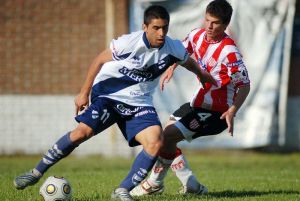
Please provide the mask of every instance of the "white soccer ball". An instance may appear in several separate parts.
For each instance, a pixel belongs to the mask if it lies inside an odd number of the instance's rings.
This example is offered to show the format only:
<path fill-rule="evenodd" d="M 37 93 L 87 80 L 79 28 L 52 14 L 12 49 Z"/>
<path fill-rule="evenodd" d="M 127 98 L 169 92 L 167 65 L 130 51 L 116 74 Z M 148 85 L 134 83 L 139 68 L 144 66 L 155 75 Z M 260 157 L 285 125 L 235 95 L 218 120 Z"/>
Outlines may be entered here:
<path fill-rule="evenodd" d="M 72 189 L 70 184 L 66 179 L 62 177 L 51 176 L 47 178 L 40 188 L 39 192 L 42 197 L 43 197 L 44 201 L 67 201 L 71 200 L 72 193 Z"/>

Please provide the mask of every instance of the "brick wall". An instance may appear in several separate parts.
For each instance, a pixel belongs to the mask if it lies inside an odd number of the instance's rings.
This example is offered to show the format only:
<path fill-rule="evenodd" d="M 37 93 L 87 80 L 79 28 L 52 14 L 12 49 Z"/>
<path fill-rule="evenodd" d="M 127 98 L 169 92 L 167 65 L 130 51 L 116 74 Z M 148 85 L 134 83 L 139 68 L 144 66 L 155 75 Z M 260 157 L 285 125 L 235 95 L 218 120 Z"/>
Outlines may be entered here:
<path fill-rule="evenodd" d="M 76 94 L 79 90 L 82 83 L 86 75 L 87 69 L 93 58 L 102 50 L 106 47 L 105 28 L 105 0 L 49 0 L 45 1 L 31 0 L 0 0 L 0 94 Z M 123 0 L 118 1 L 114 0 L 115 20 L 114 26 L 115 36 L 128 32 L 127 1 Z"/>

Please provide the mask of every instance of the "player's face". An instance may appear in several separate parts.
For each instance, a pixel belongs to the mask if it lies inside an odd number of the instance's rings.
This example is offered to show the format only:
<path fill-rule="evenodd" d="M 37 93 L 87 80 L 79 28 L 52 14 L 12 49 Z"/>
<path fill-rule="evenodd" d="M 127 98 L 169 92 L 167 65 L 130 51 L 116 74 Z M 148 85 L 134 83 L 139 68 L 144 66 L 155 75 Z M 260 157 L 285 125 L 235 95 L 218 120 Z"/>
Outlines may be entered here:
<path fill-rule="evenodd" d="M 145 31 L 146 35 L 147 38 L 151 46 L 152 47 L 156 48 L 160 47 L 164 44 L 165 38 L 166 34 L 167 35 L 169 24 L 168 20 L 160 19 L 152 19 L 150 23 L 147 25 L 143 24 L 143 30 Z"/>
<path fill-rule="evenodd" d="M 205 24 L 206 36 L 208 41 L 217 41 L 221 39 L 222 38 L 227 27 L 227 25 L 226 25 L 218 18 L 209 14 L 210 13 L 206 13 L 205 18 Z"/>

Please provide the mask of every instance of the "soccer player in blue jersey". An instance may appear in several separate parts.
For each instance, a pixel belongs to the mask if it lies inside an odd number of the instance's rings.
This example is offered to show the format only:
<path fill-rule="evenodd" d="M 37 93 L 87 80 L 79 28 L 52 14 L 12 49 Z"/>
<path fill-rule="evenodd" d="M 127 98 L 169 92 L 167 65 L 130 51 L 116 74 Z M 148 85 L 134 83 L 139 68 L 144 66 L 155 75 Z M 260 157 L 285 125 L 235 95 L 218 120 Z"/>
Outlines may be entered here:
<path fill-rule="evenodd" d="M 15 178 L 14 184 L 17 189 L 23 189 L 30 185 L 34 185 L 50 167 L 69 154 L 79 145 L 90 138 L 116 123 L 119 127 L 130 146 L 142 145 L 143 149 L 137 156 L 127 176 L 112 194 L 112 198 L 120 200 L 133 200 L 128 192 L 141 182 L 147 176 L 147 172 L 151 169 L 157 158 L 157 156 L 162 144 L 162 127 L 156 111 L 152 102 L 152 94 L 155 88 L 158 84 L 160 75 L 171 65 L 175 63 L 179 64 L 201 77 L 200 78 L 201 82 L 208 82 L 216 84 L 214 79 L 211 76 L 200 69 L 195 61 L 189 57 L 187 52 L 180 41 L 171 39 L 167 35 L 169 23 L 169 14 L 164 7 L 154 5 L 146 9 L 144 13 L 144 19 L 143 30 L 119 37 L 111 42 L 110 47 L 99 54 L 90 65 L 86 79 L 79 94 L 75 97 L 76 115 L 75 119 L 79 123 L 77 127 L 60 138 L 46 153 L 36 167 L 29 172 Z M 89 95 L 91 95 L 91 104 L 89 104 Z"/>

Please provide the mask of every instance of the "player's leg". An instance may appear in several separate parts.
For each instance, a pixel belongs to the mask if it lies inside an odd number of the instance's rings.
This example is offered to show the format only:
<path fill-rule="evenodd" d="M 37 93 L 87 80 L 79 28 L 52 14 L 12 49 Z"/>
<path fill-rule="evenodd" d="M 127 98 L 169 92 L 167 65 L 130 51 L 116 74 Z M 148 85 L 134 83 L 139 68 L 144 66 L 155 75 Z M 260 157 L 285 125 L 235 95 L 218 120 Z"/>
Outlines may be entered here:
<path fill-rule="evenodd" d="M 169 168 L 177 154 L 176 150 L 177 150 L 176 146 L 177 142 L 182 141 L 183 137 L 179 131 L 174 125 L 170 124 L 172 125 L 169 125 L 165 128 L 164 133 L 163 145 L 160 151 L 158 159 L 155 164 L 151 171 L 151 173 L 148 179 L 144 180 L 141 184 L 134 188 L 130 193 L 133 196 L 141 196 L 147 194 L 162 193 L 164 189 L 163 182 Z"/>
<path fill-rule="evenodd" d="M 157 161 L 154 166 L 148 179 L 146 179 L 150 182 L 150 186 L 163 188 L 163 181 L 165 177 L 167 174 L 169 168 L 173 161 L 181 152 L 176 146 L 176 142 L 178 142 L 182 140 L 183 139 L 181 133 L 177 133 L 175 130 L 175 133 L 172 133 L 172 127 L 168 127 L 173 124 L 183 116 L 191 111 L 191 108 L 189 103 L 185 103 L 171 115 L 169 120 L 167 123 L 166 127 L 163 132 L 164 139 L 163 143 L 163 147 L 168 147 L 172 148 L 172 150 L 171 154 L 166 152 L 162 148 L 160 156 L 159 156 Z M 169 146 L 168 143 L 172 143 Z M 174 149 L 177 149 L 175 153 Z M 167 134 L 170 133 L 172 134 Z"/>
<path fill-rule="evenodd" d="M 120 185 L 120 187 L 124 187 L 130 191 L 132 189 L 137 185 L 143 180 L 145 179 L 148 173 L 148 172 L 153 166 L 157 158 L 157 155 L 161 146 L 162 142 L 161 135 L 162 130 L 160 126 L 156 125 L 155 126 L 151 126 L 145 129 L 138 134 L 137 134 L 135 139 L 143 146 L 143 149 L 136 157 L 131 168 L 130 172 Z"/>
<path fill-rule="evenodd" d="M 55 164 L 61 159 L 67 156 L 82 142 L 93 136 L 93 131 L 90 127 L 83 123 L 81 123 L 71 132 L 69 132 L 60 138 L 46 153 L 41 160 L 34 169 L 18 177 L 14 180 L 14 184 L 17 189 L 23 189 L 38 182 L 42 176 L 49 168 Z"/>
<path fill-rule="evenodd" d="M 42 176 L 48 169 L 59 161 L 63 158 L 67 156 L 78 146 L 83 142 L 87 140 L 95 134 L 93 133 L 98 133 L 105 129 L 114 123 L 114 117 L 108 118 L 104 118 L 105 122 L 100 117 L 107 113 L 105 107 L 105 102 L 100 102 L 92 104 L 84 113 L 76 117 L 76 121 L 80 122 L 76 128 L 71 132 L 69 132 L 60 138 L 46 153 L 41 160 L 34 169 L 26 173 L 15 178 L 14 184 L 17 189 L 23 189 L 38 182 Z M 98 115 L 93 114 L 93 112 L 97 111 Z M 101 112 L 105 110 L 106 113 Z"/>
<path fill-rule="evenodd" d="M 171 164 L 171 168 L 172 170 L 180 181 L 182 185 L 182 186 L 179 191 L 180 194 L 201 194 L 199 195 L 205 194 L 208 192 L 207 188 L 198 181 L 196 177 L 193 173 L 186 159 L 183 154 L 182 154 L 180 149 L 177 150 L 178 154 Z"/>
<path fill-rule="evenodd" d="M 164 140 L 163 147 L 157 161 L 154 166 L 148 179 L 131 191 L 131 195 L 138 196 L 160 192 L 162 192 L 163 188 L 163 181 L 165 177 L 170 166 L 177 176 L 181 182 L 183 186 L 180 192 L 183 193 L 205 193 L 206 188 L 198 182 L 196 178 L 193 174 L 185 158 L 181 152 L 181 150 L 176 147 L 176 143 L 184 139 L 191 141 L 193 136 L 196 131 L 191 132 L 187 129 L 183 129 L 184 126 L 180 125 L 180 129 L 176 126 L 170 124 L 174 124 L 175 120 L 179 120 L 183 116 L 183 122 L 188 125 L 192 122 L 195 114 L 187 102 L 172 114 L 168 125 L 163 132 L 164 136 Z"/>
<path fill-rule="evenodd" d="M 143 150 L 137 155 L 126 178 L 122 181 L 118 188 L 112 193 L 112 198 L 119 198 L 123 197 L 118 195 L 118 191 L 122 191 L 124 196 L 126 192 L 127 192 L 131 199 L 132 199 L 128 192 L 145 179 L 148 173 L 151 169 L 157 158 L 157 155 L 161 147 L 162 143 L 162 130 L 160 122 L 154 108 L 146 108 L 141 110 L 137 116 L 126 122 L 126 126 L 123 126 L 118 123 L 119 126 L 131 146 L 134 146 L 140 144 L 143 146 Z"/>
<path fill-rule="evenodd" d="M 200 108 L 194 109 L 189 113 L 184 116 L 178 121 L 174 124 L 180 131 L 184 135 L 185 140 L 190 141 L 199 137 L 204 136 L 211 135 L 215 135 L 220 133 L 225 130 L 227 126 L 226 121 L 220 119 L 221 113 L 208 110 Z M 206 194 L 208 191 L 206 187 L 198 182 L 196 178 L 193 174 L 184 156 L 181 154 L 175 158 L 171 166 L 176 175 L 179 179 L 183 185 L 180 193 L 187 194 L 185 193 L 200 194 Z"/>

